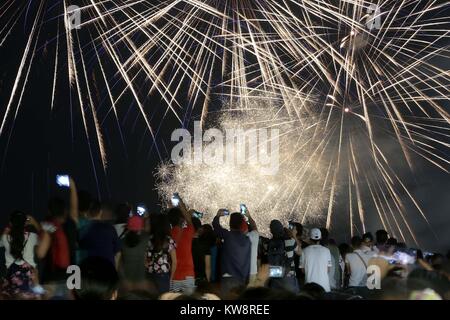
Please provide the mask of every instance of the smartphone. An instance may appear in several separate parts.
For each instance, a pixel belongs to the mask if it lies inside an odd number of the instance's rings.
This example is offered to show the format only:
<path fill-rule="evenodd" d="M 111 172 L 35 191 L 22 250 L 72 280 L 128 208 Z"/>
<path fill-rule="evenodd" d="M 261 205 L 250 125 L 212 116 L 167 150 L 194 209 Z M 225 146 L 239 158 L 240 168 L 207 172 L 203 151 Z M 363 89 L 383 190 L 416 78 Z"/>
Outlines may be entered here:
<path fill-rule="evenodd" d="M 230 214 L 229 210 L 225 210 L 227 209 L 223 210 L 223 214 L 224 216 L 228 216 Z"/>
<path fill-rule="evenodd" d="M 58 186 L 63 187 L 69 187 L 70 185 L 70 180 L 68 175 L 56 175 L 56 182 Z"/>
<path fill-rule="evenodd" d="M 246 215 L 247 213 L 247 208 L 245 204 L 240 204 L 240 210 L 241 214 Z"/>
<path fill-rule="evenodd" d="M 196 211 L 194 211 L 193 216 L 194 217 L 198 219 L 202 219 L 204 215 L 204 213 Z"/>
<path fill-rule="evenodd" d="M 138 204 L 136 211 L 139 216 L 143 216 L 147 211 L 146 207 L 144 206 L 146 205 L 141 205 L 143 204 L 139 205 Z"/>
<path fill-rule="evenodd" d="M 288 224 L 288 228 L 289 230 L 293 230 L 295 226 L 294 226 L 293 222 L 290 221 Z"/>
<path fill-rule="evenodd" d="M 283 267 L 279 266 L 269 266 L 269 277 L 274 278 L 282 278 L 283 276 Z"/>
<path fill-rule="evenodd" d="M 179 194 L 178 193 L 174 193 L 171 199 L 171 202 L 174 207 L 175 207 L 179 206 L 180 200 Z"/>
<path fill-rule="evenodd" d="M 416 257 L 405 252 L 399 251 L 398 251 L 393 254 L 393 259 L 397 262 L 395 263 L 403 265 L 414 264 L 416 261 Z"/>

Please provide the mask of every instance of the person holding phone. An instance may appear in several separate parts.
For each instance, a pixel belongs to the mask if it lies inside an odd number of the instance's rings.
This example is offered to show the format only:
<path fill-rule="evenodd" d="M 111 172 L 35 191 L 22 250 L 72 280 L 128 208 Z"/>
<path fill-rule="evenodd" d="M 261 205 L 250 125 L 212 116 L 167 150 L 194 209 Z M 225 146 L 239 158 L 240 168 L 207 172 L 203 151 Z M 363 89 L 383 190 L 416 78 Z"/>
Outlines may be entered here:
<path fill-rule="evenodd" d="M 244 285 L 248 282 L 250 274 L 251 260 L 251 240 L 246 236 L 242 230 L 243 223 L 245 223 L 243 216 L 240 212 L 235 212 L 230 215 L 229 231 L 223 228 L 220 224 L 220 218 L 226 214 L 227 210 L 225 209 L 219 209 L 213 221 L 213 228 L 217 236 L 223 240 L 221 263 L 221 269 L 222 277 L 221 282 L 222 298 L 227 298 L 233 289 Z"/>
<path fill-rule="evenodd" d="M 174 194 L 175 198 L 172 199 L 172 208 L 169 209 L 167 213 L 172 227 L 171 230 L 171 236 L 176 244 L 176 256 L 177 266 L 171 280 L 171 291 L 182 292 L 189 295 L 193 293 L 195 289 L 195 275 L 194 264 L 192 254 L 192 242 L 195 232 L 192 222 L 192 216 L 193 210 L 188 210 L 186 206 L 178 194 Z"/>
<path fill-rule="evenodd" d="M 294 254 L 297 253 L 299 256 L 301 248 L 295 236 L 295 229 L 289 231 L 285 229 L 279 220 L 272 220 L 270 224 L 270 231 L 273 237 L 268 241 L 267 250 L 267 254 L 270 276 L 269 287 L 276 289 L 282 289 L 290 291 L 297 294 L 299 290 L 295 270 Z"/>
<path fill-rule="evenodd" d="M 41 225 L 32 217 L 20 211 L 15 211 L 10 215 L 9 224 L 1 237 L 1 241 L 2 245 L 5 249 L 5 260 L 7 272 L 3 289 L 3 293 L 14 299 L 21 299 L 36 298 L 37 296 L 35 288 L 40 288 L 36 267 L 36 258 L 44 258 L 49 243 L 49 234 L 43 233 L 41 239 L 37 234 L 42 232 Z"/>

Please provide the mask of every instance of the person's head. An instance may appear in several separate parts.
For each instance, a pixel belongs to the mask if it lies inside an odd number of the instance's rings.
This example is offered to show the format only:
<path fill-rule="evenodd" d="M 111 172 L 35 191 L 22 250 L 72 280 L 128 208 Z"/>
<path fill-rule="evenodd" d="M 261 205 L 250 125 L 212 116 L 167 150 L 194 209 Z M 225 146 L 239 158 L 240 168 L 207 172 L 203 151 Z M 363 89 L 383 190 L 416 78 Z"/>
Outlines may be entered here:
<path fill-rule="evenodd" d="M 373 237 L 372 233 L 368 232 L 364 234 L 363 233 L 362 240 L 364 245 L 369 247 L 372 246 L 374 238 Z"/>
<path fill-rule="evenodd" d="M 284 227 L 280 221 L 275 219 L 270 222 L 270 231 L 272 235 L 273 239 L 283 239 L 285 236 L 285 231 Z"/>
<path fill-rule="evenodd" d="M 345 255 L 351 252 L 352 252 L 352 247 L 346 243 L 341 243 L 338 247 L 340 253 L 342 257 L 345 257 Z"/>
<path fill-rule="evenodd" d="M 81 214 L 86 215 L 90 207 L 92 199 L 92 196 L 87 191 L 83 190 L 79 190 L 78 193 L 78 202 L 79 210 Z"/>
<path fill-rule="evenodd" d="M 108 201 L 104 201 L 101 205 L 102 216 L 102 220 L 107 221 L 111 223 L 113 223 L 115 219 L 114 214 L 114 207 L 112 203 Z"/>
<path fill-rule="evenodd" d="M 316 300 L 322 300 L 325 294 L 325 289 L 317 283 L 311 282 L 312 283 L 308 283 L 303 286 L 302 292 L 307 294 L 309 296 Z"/>
<path fill-rule="evenodd" d="M 296 235 L 297 239 L 301 240 L 302 239 L 303 231 L 303 227 L 301 223 L 295 222 L 290 222 L 290 223 L 294 228 L 295 232 L 296 230 Z"/>
<path fill-rule="evenodd" d="M 176 207 L 172 207 L 174 208 L 170 208 L 167 212 L 167 215 L 169 219 L 169 221 L 172 227 L 178 226 L 181 227 L 184 221 L 185 220 L 182 212 L 181 209 L 180 209 Z"/>
<path fill-rule="evenodd" d="M 127 223 L 128 218 L 129 218 L 132 207 L 127 203 L 121 203 L 116 206 L 115 213 L 115 224 L 122 224 Z"/>
<path fill-rule="evenodd" d="M 244 219 L 240 212 L 235 212 L 230 215 L 229 227 L 230 225 L 230 230 L 234 231 L 238 231 L 241 232 L 242 221 L 243 223 Z"/>
<path fill-rule="evenodd" d="M 353 249 L 357 249 L 361 247 L 362 243 L 362 241 L 361 237 L 357 236 L 355 236 L 351 238 L 351 245 Z"/>
<path fill-rule="evenodd" d="M 142 217 L 136 215 L 132 215 L 128 220 L 127 225 L 127 231 L 124 238 L 124 244 L 128 247 L 132 248 L 137 246 L 141 240 L 140 234 L 141 234 L 144 228 L 144 221 Z"/>
<path fill-rule="evenodd" d="M 436 271 L 430 271 L 418 268 L 410 272 L 407 279 L 407 286 L 409 291 L 418 291 L 427 289 L 431 289 L 438 293 L 442 298 L 449 289 L 449 282 L 447 278 L 443 274 Z"/>
<path fill-rule="evenodd" d="M 322 238 L 322 233 L 320 229 L 316 228 L 312 228 L 310 231 L 310 239 L 312 243 L 317 244 L 321 242 Z"/>
<path fill-rule="evenodd" d="M 73 293 L 76 300 L 115 300 L 117 297 L 117 293 L 119 282 L 118 275 L 115 268 L 111 262 L 104 258 L 98 257 L 87 257 L 80 265 L 81 280 L 80 289 L 74 289 Z"/>
<path fill-rule="evenodd" d="M 167 241 L 167 240 L 170 235 L 171 228 L 170 227 L 169 217 L 165 214 L 156 214 L 151 220 L 151 230 L 152 240 L 153 244 L 156 249 L 161 249 Z"/>
<path fill-rule="evenodd" d="M 26 214 L 20 211 L 14 211 L 10 216 L 9 223 L 10 221 L 10 228 L 9 232 L 10 242 L 10 252 L 12 256 L 16 259 L 21 259 L 22 257 L 25 238 L 24 231 L 25 233 L 25 227 L 27 222 L 27 218 Z"/>
<path fill-rule="evenodd" d="M 92 200 L 88 211 L 87 214 L 88 218 L 91 219 L 100 220 L 102 216 L 102 210 L 101 203 L 97 200 Z"/>
<path fill-rule="evenodd" d="M 396 247 L 398 243 L 396 238 L 389 238 L 386 243 L 387 246 L 391 246 Z"/>
<path fill-rule="evenodd" d="M 199 235 L 201 233 L 202 229 L 202 225 L 201 220 L 195 217 L 192 217 L 192 224 L 197 235 Z"/>
<path fill-rule="evenodd" d="M 376 243 L 379 245 L 385 245 L 388 239 L 388 232 L 386 230 L 380 229 L 381 230 L 377 230 L 375 234 L 376 238 Z"/>
<path fill-rule="evenodd" d="M 202 227 L 203 233 L 202 231 L 201 237 L 202 241 L 203 241 L 210 247 L 214 246 L 216 243 L 216 239 L 217 239 L 213 230 L 212 226 L 208 224 L 203 224 Z"/>
<path fill-rule="evenodd" d="M 64 200 L 58 197 L 54 197 L 49 200 L 48 205 L 48 218 L 54 221 L 58 221 L 58 222 L 62 223 L 65 221 L 66 215 L 65 205 Z"/>

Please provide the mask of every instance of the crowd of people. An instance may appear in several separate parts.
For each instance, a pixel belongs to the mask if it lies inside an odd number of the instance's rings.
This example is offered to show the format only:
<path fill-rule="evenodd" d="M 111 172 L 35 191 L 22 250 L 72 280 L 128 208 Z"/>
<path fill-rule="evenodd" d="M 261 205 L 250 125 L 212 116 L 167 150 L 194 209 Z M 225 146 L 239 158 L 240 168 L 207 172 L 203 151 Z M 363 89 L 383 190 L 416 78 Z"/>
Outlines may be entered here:
<path fill-rule="evenodd" d="M 128 203 L 120 204 L 112 211 L 83 191 L 78 191 L 74 180 L 70 178 L 68 207 L 60 197 L 49 200 L 47 217 L 40 223 L 31 216 L 19 211 L 13 212 L 0 240 L 5 262 L 1 278 L 0 299 L 122 299 L 126 300 L 223 299 L 245 300 L 298 299 L 316 300 L 379 299 L 420 299 L 437 300 L 450 298 L 450 255 L 424 253 L 420 250 L 408 248 L 383 230 L 352 237 L 350 243 L 336 244 L 325 227 L 306 230 L 299 222 L 274 220 L 270 221 L 270 237 L 262 237 L 250 211 L 230 212 L 226 209 L 219 209 L 211 224 L 203 223 L 200 215 L 181 200 L 160 213 L 136 212 Z M 69 287 L 70 266 L 80 266 L 80 286 Z"/>

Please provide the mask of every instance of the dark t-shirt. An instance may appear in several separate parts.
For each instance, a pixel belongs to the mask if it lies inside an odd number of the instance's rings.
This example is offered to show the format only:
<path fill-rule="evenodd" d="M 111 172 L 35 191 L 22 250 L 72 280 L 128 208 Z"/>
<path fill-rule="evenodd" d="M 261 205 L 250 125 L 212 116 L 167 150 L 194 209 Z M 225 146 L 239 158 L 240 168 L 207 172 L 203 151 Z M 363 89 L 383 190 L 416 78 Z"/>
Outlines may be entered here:
<path fill-rule="evenodd" d="M 201 241 L 199 238 L 194 238 L 192 241 L 192 253 L 194 265 L 195 277 L 198 279 L 206 279 L 206 275 L 205 256 L 210 255 L 211 255 L 211 251 L 209 246 Z"/>
<path fill-rule="evenodd" d="M 120 250 L 120 242 L 116 231 L 114 227 L 107 223 L 100 221 L 94 221 L 89 225 L 88 229 L 79 242 L 80 248 L 86 250 L 88 257 L 95 256 L 99 257 L 103 257 L 110 261 L 115 266 L 115 256 Z"/>

